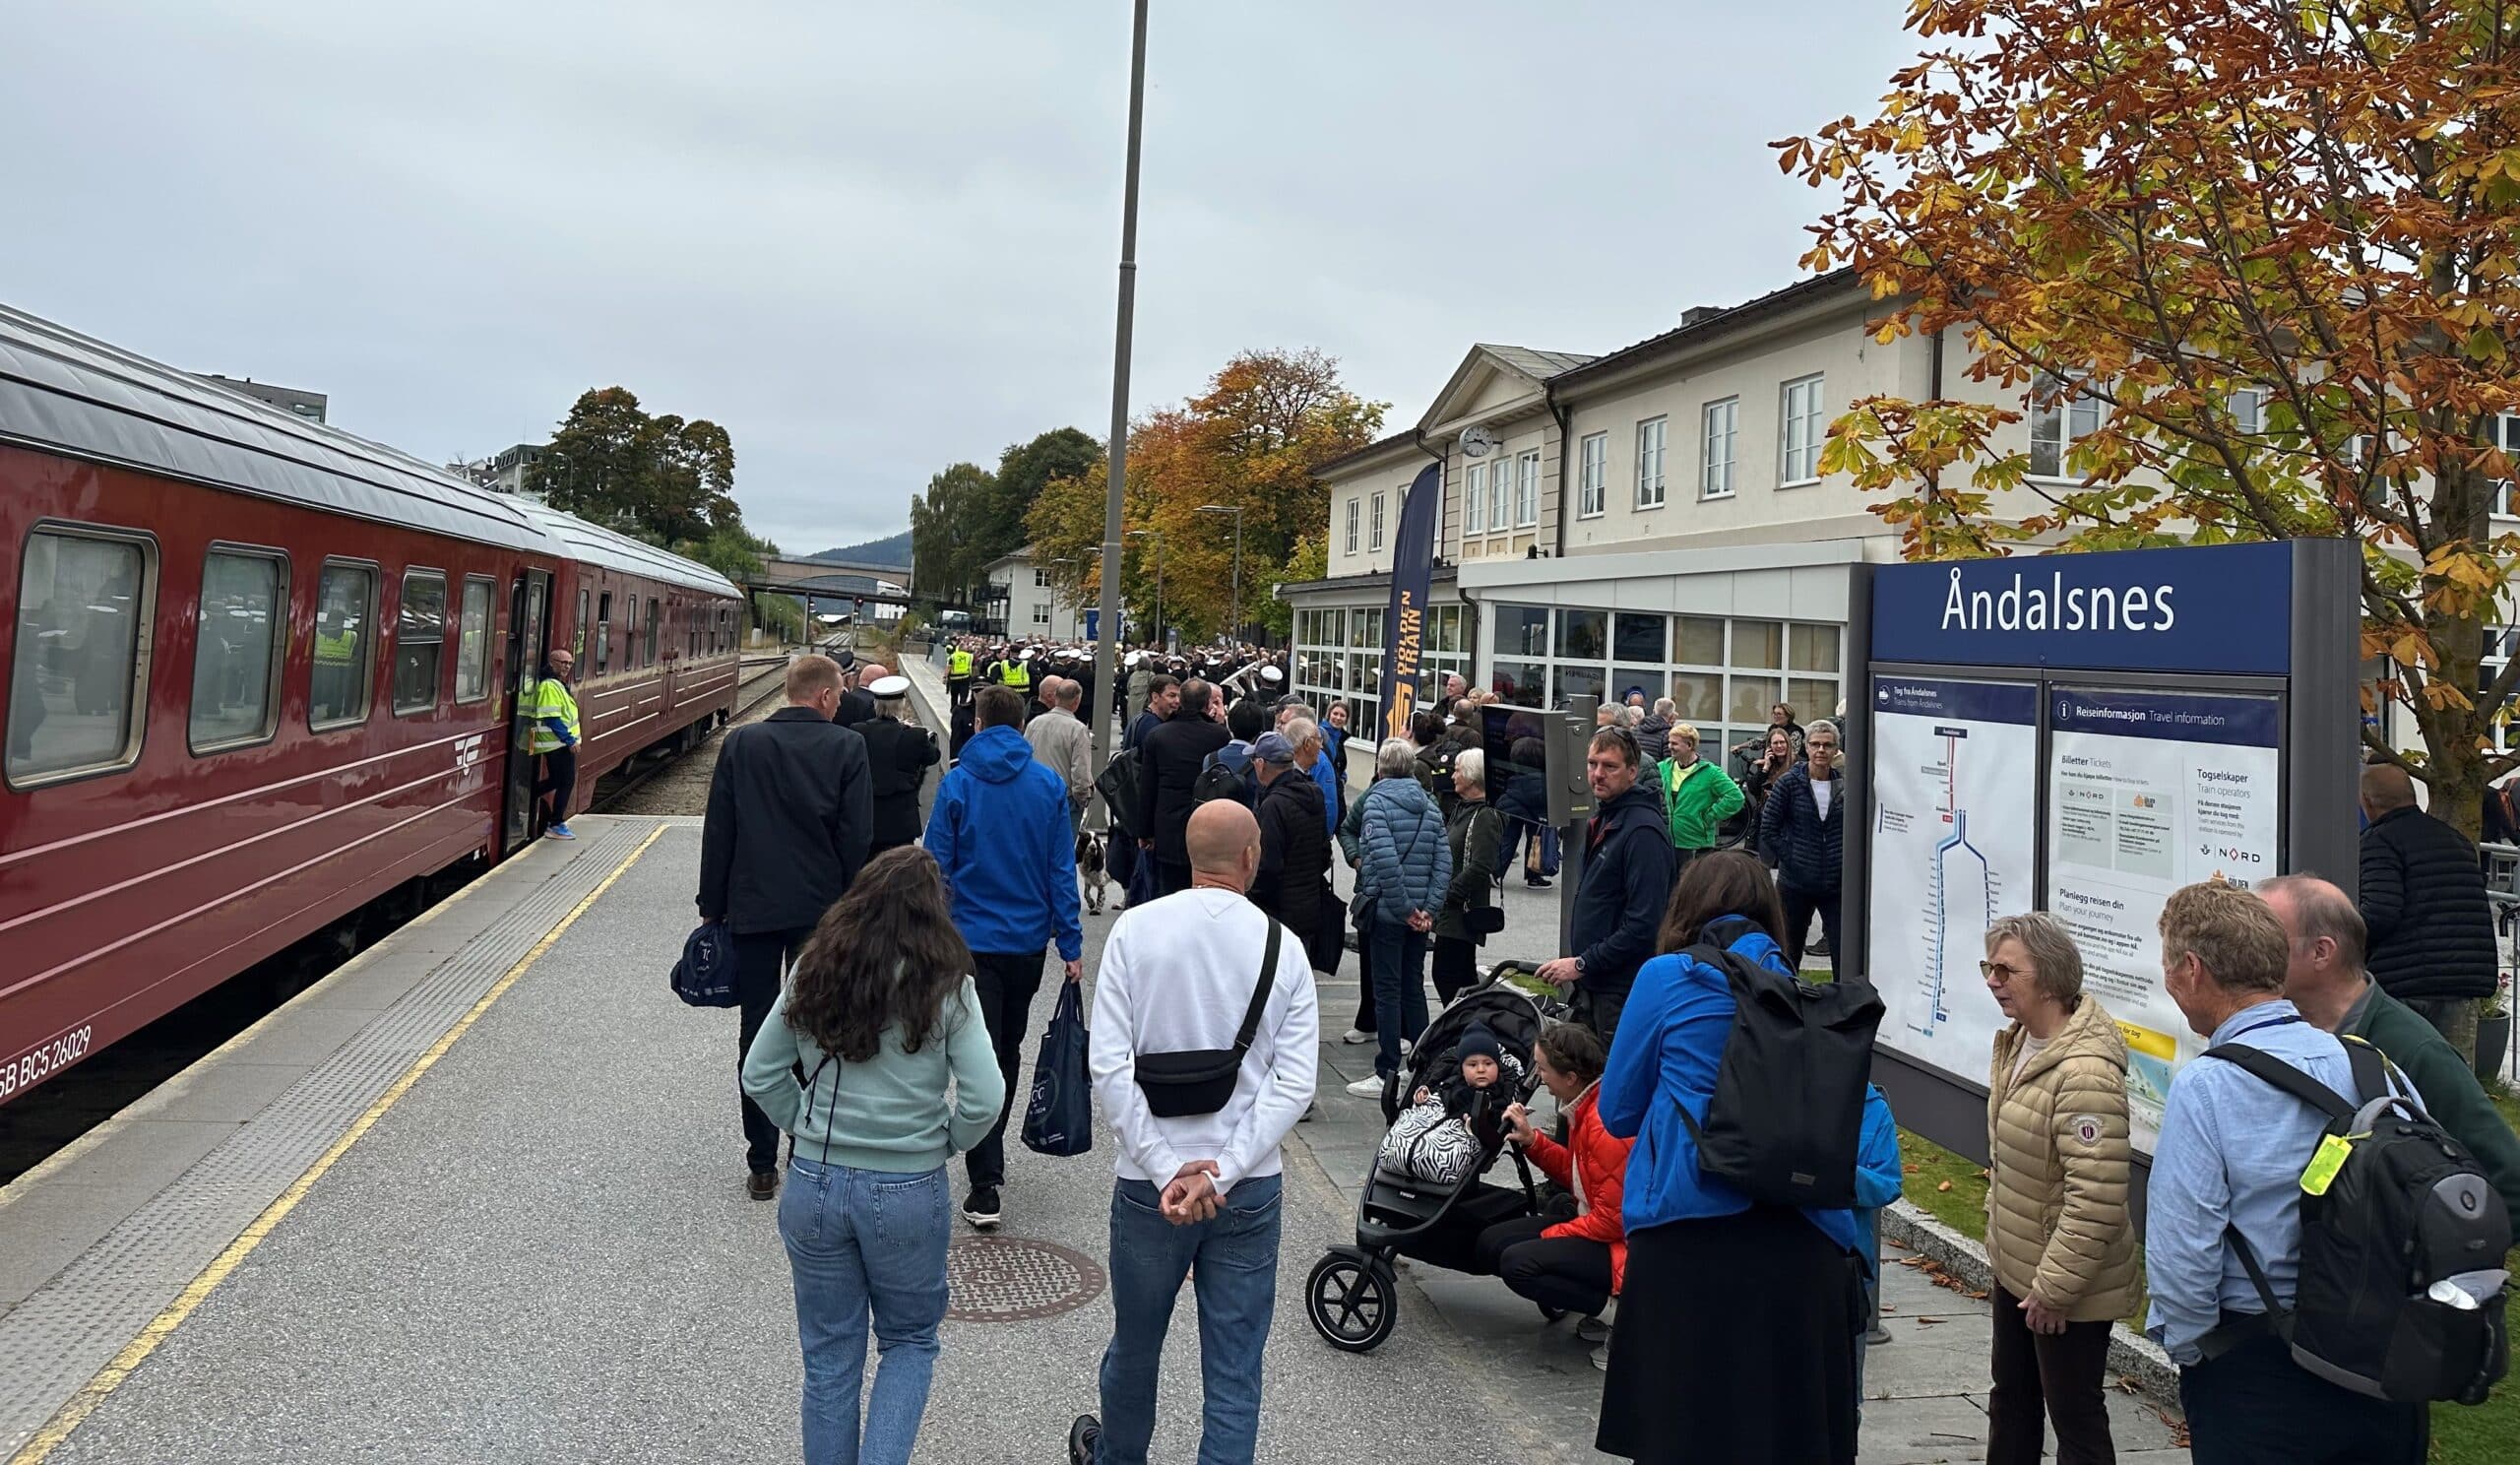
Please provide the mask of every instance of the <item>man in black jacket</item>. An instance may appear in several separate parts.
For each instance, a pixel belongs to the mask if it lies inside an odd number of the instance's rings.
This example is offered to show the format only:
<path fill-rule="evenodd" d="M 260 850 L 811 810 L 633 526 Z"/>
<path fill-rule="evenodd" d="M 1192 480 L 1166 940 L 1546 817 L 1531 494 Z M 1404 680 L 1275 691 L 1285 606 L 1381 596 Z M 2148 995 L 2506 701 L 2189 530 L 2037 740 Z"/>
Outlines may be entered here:
<path fill-rule="evenodd" d="M 2474 1063 L 2480 1000 L 2493 992 L 2498 951 L 2483 869 L 2475 846 L 2449 825 L 2418 808 L 2410 776 L 2393 764 L 2373 764 L 2361 774 L 2360 799 L 2368 823 L 2360 843 L 2360 909 L 2369 932 L 2368 973 L 2382 989 L 2428 1020 L 2462 1058 Z"/>
<path fill-rule="evenodd" d="M 724 922 L 735 937 L 739 1025 L 738 1069 L 781 987 L 783 970 L 867 860 L 873 819 L 866 743 L 859 733 L 832 722 L 841 698 L 841 670 L 827 658 L 807 654 L 790 661 L 786 677 L 787 706 L 763 722 L 729 731 L 720 748 L 705 816 L 698 907 L 703 922 Z M 751 1197 L 765 1201 L 776 1194 L 779 1130 L 747 1097 L 741 1108 Z"/>
<path fill-rule="evenodd" d="M 868 685 L 878 715 L 854 727 L 865 741 L 872 792 L 873 818 L 869 857 L 917 842 L 922 822 L 918 799 L 927 770 L 942 759 L 933 733 L 911 719 L 908 702 L 911 684 L 907 676 L 887 675 Z"/>
<path fill-rule="evenodd" d="M 1293 737 L 1274 732 L 1261 734 L 1252 744 L 1252 773 L 1262 787 L 1256 809 L 1261 841 L 1261 860 L 1247 897 L 1279 922 L 1313 954 L 1321 944 L 1322 911 L 1331 860 L 1327 814 L 1317 784 L 1297 769 L 1297 744 L 1316 735 L 1309 720 L 1295 719 L 1288 725 Z M 1320 970 L 1317 954 L 1312 965 Z"/>
<path fill-rule="evenodd" d="M 888 669 L 881 665 L 869 663 L 845 675 L 843 691 L 833 721 L 843 727 L 855 729 L 877 716 L 876 700 L 865 688 L 875 680 L 888 676 Z"/>
<path fill-rule="evenodd" d="M 1597 730 L 1588 751 L 1587 774 L 1597 808 L 1588 825 L 1572 924 L 1573 954 L 1544 963 L 1537 975 L 1562 987 L 1572 987 L 1577 1018 L 1610 1042 L 1638 969 L 1652 954 L 1676 871 L 1676 859 L 1659 797 L 1637 786 L 1642 757 L 1633 732 L 1622 727 Z"/>
<path fill-rule="evenodd" d="M 1154 859 L 1158 897 L 1188 889 L 1191 874 L 1185 840 L 1188 820 L 1196 802 L 1195 784 L 1207 757 L 1231 740 L 1228 728 L 1214 719 L 1215 687 L 1194 677 L 1180 684 L 1178 709 L 1140 740 L 1140 796 L 1150 828 L 1141 840 L 1141 853 Z"/>

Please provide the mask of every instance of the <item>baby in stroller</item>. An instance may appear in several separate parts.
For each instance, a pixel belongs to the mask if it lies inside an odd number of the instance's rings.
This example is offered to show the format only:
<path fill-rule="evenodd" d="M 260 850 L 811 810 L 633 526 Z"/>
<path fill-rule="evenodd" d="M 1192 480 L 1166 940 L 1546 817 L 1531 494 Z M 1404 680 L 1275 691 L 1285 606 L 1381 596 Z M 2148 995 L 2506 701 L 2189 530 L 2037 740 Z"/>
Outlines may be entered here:
<path fill-rule="evenodd" d="M 1447 1056 L 1450 1073 L 1415 1090 L 1411 1105 L 1387 1130 L 1379 1153 L 1384 1168 L 1429 1181 L 1449 1184 L 1482 1172 L 1501 1150 L 1508 1128 L 1506 1114 L 1522 1089 L 1523 1065 L 1486 1026 L 1473 1021 Z"/>

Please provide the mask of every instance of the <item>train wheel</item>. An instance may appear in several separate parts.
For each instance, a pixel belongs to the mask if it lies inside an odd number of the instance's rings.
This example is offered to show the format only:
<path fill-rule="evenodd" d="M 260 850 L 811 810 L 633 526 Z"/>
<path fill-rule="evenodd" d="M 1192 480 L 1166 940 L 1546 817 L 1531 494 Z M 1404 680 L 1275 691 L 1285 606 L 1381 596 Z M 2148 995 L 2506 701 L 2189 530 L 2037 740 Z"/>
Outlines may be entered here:
<path fill-rule="evenodd" d="M 1368 1353 L 1388 1339 L 1397 1325 L 1396 1280 L 1386 1267 L 1336 1251 L 1326 1256 L 1313 1268 L 1306 1287 L 1307 1315 L 1321 1336 L 1335 1348 L 1352 1353 Z"/>

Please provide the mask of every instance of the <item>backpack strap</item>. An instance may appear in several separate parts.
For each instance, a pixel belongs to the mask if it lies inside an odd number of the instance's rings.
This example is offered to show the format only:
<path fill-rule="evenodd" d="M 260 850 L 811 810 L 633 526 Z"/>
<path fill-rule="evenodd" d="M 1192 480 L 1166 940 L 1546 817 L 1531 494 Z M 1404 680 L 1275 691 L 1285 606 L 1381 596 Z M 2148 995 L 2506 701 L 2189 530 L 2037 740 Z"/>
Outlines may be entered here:
<path fill-rule="evenodd" d="M 1711 941 L 1700 941 L 1685 949 L 1681 954 L 1686 958 L 1726 974 L 1729 986 L 1732 976 L 1730 963 L 1731 953 Z M 1675 1095 L 1673 1103 L 1694 1143 L 1703 1148 L 1704 1138 L 1702 1127 Z"/>
<path fill-rule="evenodd" d="M 2396 1091 L 2390 1081 L 2394 1066 L 2379 1049 L 2362 1038 L 2352 1036 L 2341 1036 L 2360 1097 L 2365 1105 L 2394 1096 Z"/>
<path fill-rule="evenodd" d="M 2296 1067 L 2260 1050 L 2245 1045 L 2227 1043 L 2207 1050 L 2202 1056 L 2230 1062 L 2318 1110 L 2333 1121 L 2351 1120 L 2359 1108 Z M 2362 1082 L 2358 1064 L 2358 1083 Z"/>
<path fill-rule="evenodd" d="M 1271 918 L 1259 980 L 1238 1031 L 1233 1050 L 1237 1063 L 1247 1052 L 1256 1036 L 1257 1029 L 1274 987 L 1274 974 L 1278 964 L 1284 927 L 1277 920 Z"/>

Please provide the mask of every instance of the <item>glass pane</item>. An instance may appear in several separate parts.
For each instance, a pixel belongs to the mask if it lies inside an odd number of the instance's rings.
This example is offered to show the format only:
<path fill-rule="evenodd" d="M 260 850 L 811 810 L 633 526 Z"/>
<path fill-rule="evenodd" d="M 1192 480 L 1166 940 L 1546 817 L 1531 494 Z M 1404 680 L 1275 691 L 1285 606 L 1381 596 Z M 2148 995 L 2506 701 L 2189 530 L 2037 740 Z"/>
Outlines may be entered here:
<path fill-rule="evenodd" d="M 489 686 L 488 660 L 492 585 L 488 581 L 471 580 L 466 583 L 460 622 L 456 689 L 457 701 L 472 701 L 486 695 Z M 585 637 L 584 614 L 585 592 L 581 593 L 581 617 L 577 635 L 581 645 Z"/>
<path fill-rule="evenodd" d="M 1560 666 L 1552 667 L 1550 707 L 1565 707 L 1573 697 L 1580 695 L 1602 696 L 1606 683 L 1604 669 L 1597 666 Z"/>
<path fill-rule="evenodd" d="M 1641 693 L 1649 710 L 1655 700 L 1666 695 L 1667 674 L 1661 668 L 1647 669 L 1619 668 L 1612 670 L 1610 682 L 1619 700 L 1625 701 L 1631 693 Z"/>
<path fill-rule="evenodd" d="M 1673 674 L 1670 695 L 1676 704 L 1680 719 L 1702 725 L 1723 719 L 1723 676 L 1718 672 L 1683 672 Z"/>
<path fill-rule="evenodd" d="M 1346 610 L 1342 608 L 1332 608 L 1323 612 L 1321 645 L 1336 646 L 1343 644 L 1346 625 Z"/>
<path fill-rule="evenodd" d="M 375 598 L 374 572 L 360 567 L 334 565 L 325 567 L 320 578 L 309 707 L 311 728 L 361 721 L 367 716 L 373 649 L 369 616 Z"/>
<path fill-rule="evenodd" d="M 1783 667 L 1784 629 L 1782 622 L 1751 620 L 1732 621 L 1732 665 L 1744 668 L 1778 669 Z"/>
<path fill-rule="evenodd" d="M 1675 618 L 1676 643 L 1671 660 L 1683 664 L 1708 667 L 1725 666 L 1725 622 L 1719 618 L 1682 615 Z"/>
<path fill-rule="evenodd" d="M 398 713 L 429 710 L 437 702 L 443 655 L 447 587 L 442 575 L 410 573 L 406 575 L 397 626 L 393 704 Z"/>
<path fill-rule="evenodd" d="M 1789 679 L 1786 699 L 1795 710 L 1796 722 L 1806 725 L 1816 717 L 1833 717 L 1840 695 L 1837 680 L 1793 677 Z"/>
<path fill-rule="evenodd" d="M 189 726 L 189 739 L 195 748 L 264 736 L 272 731 L 272 693 L 283 578 L 281 564 L 270 557 L 212 553 L 205 562 Z"/>
<path fill-rule="evenodd" d="M 1607 611 L 1570 609 L 1558 611 L 1556 656 L 1570 660 L 1595 661 L 1606 659 L 1607 652 Z"/>
<path fill-rule="evenodd" d="M 1781 680 L 1776 676 L 1736 675 L 1732 678 L 1726 721 L 1755 726 L 1768 722 L 1771 708 L 1781 697 Z"/>
<path fill-rule="evenodd" d="M 1506 605 L 1497 606 L 1495 612 L 1494 654 L 1499 657 L 1528 658 L 1544 658 L 1549 651 L 1548 612 L 1539 607 Z"/>
<path fill-rule="evenodd" d="M 1841 628 L 1835 625 L 1811 623 L 1795 623 L 1789 629 L 1789 669 L 1799 670 L 1835 672 L 1840 669 L 1840 650 Z"/>
<path fill-rule="evenodd" d="M 1352 612 L 1350 619 L 1351 636 L 1350 645 L 1355 648 L 1373 648 L 1378 650 L 1383 645 L 1383 628 L 1384 610 L 1380 608 L 1360 608 Z"/>
<path fill-rule="evenodd" d="M 1619 661 L 1660 663 L 1666 659 L 1666 618 L 1662 615 L 1621 612 L 1614 616 L 1613 657 Z"/>
<path fill-rule="evenodd" d="M 1379 655 L 1365 656 L 1352 654 L 1350 661 L 1350 689 L 1360 697 L 1379 700 L 1381 693 L 1381 661 Z"/>
<path fill-rule="evenodd" d="M 1492 664 L 1490 686 L 1500 700 L 1511 705 L 1537 708 L 1543 707 L 1545 695 L 1544 672 L 1541 666 L 1532 663 L 1499 661 Z"/>
<path fill-rule="evenodd" d="M 581 589 L 578 597 L 576 621 L 574 633 L 573 657 L 582 667 L 585 660 L 587 639 L 589 632 L 589 591 Z M 459 699 L 465 695 L 459 682 Z M 469 610 L 471 593 L 469 588 L 467 605 Z M 463 674 L 459 669 L 459 678 Z M 488 592 L 485 586 L 484 595 Z"/>
<path fill-rule="evenodd" d="M 147 557 L 138 544 L 38 532 L 29 537 L 22 576 L 7 734 L 6 770 L 13 780 L 121 762 L 132 732 L 131 700 L 136 674 L 137 633 Z"/>

